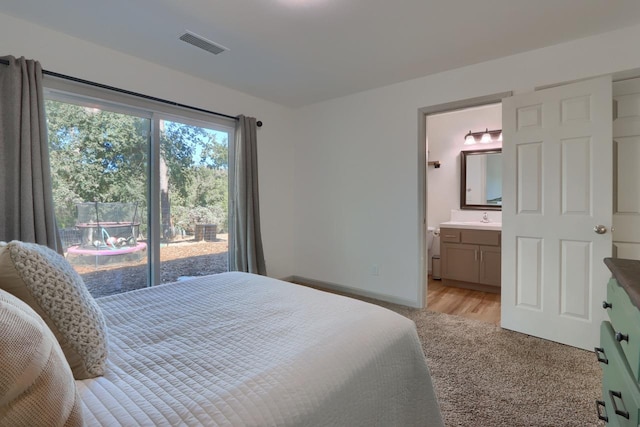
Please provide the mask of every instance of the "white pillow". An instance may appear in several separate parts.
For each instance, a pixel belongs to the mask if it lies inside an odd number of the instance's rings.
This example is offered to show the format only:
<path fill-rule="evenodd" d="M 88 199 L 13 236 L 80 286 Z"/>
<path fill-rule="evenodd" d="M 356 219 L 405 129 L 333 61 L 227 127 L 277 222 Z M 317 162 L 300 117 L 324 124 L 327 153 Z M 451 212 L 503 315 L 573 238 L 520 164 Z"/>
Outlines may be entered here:
<path fill-rule="evenodd" d="M 81 277 L 62 256 L 45 246 L 17 241 L 13 241 L 4 246 L 0 246 L 0 287 L 24 301 L 36 311 L 48 325 L 58 340 L 66 358 L 76 379 L 84 379 L 103 375 L 107 356 L 107 328 L 102 312 L 88 291 Z"/>
<path fill-rule="evenodd" d="M 39 315 L 25 303 L 7 292 L 0 290 L 0 357 L 0 426 L 83 426 L 81 402 L 78 395 L 74 378 L 58 342 L 51 331 Z"/>

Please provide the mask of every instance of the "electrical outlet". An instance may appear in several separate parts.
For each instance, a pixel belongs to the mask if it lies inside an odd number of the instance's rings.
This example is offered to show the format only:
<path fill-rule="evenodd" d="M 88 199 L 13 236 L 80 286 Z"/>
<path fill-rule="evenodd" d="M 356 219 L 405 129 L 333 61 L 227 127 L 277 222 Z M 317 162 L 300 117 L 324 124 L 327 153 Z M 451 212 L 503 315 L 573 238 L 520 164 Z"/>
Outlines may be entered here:
<path fill-rule="evenodd" d="M 371 275 L 375 276 L 379 276 L 380 273 L 378 264 L 374 263 L 371 267 Z"/>

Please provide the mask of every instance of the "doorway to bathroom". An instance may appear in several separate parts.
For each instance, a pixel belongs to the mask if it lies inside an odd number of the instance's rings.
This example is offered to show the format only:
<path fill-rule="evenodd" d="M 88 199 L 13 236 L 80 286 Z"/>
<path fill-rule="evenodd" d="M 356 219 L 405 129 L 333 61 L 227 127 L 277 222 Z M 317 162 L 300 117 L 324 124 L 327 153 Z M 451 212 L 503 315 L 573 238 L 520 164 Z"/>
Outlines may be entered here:
<path fill-rule="evenodd" d="M 419 110 L 419 192 L 420 233 L 424 242 L 420 252 L 424 287 L 420 295 L 431 310 L 435 301 L 428 279 L 427 229 L 435 223 L 428 213 L 431 205 L 438 203 L 431 190 L 436 164 L 442 169 L 445 161 L 435 158 L 433 137 L 428 134 L 430 116 L 504 101 L 505 149 L 503 153 L 504 177 L 504 234 L 501 238 L 502 267 L 503 275 L 500 324 L 504 328 L 582 348 L 592 348 L 598 341 L 598 325 L 605 314 L 601 307 L 609 274 L 601 260 L 606 257 L 640 259 L 640 239 L 637 234 L 640 208 L 637 173 L 640 84 L 637 69 L 631 75 L 607 76 L 541 88 L 511 97 L 507 94 L 431 107 Z M 453 232 L 444 236 L 456 242 L 461 236 Z M 554 222 L 554 215 L 564 221 L 559 225 Z M 448 222 L 465 222 L 460 219 Z"/>
<path fill-rule="evenodd" d="M 501 215 L 501 159 L 502 99 L 511 93 L 501 93 L 496 95 L 436 106 L 420 110 L 425 159 L 424 178 L 424 256 L 424 296 L 429 310 L 500 324 L 500 255 L 499 250 Z M 487 237 L 496 241 L 498 245 L 483 241 Z"/>

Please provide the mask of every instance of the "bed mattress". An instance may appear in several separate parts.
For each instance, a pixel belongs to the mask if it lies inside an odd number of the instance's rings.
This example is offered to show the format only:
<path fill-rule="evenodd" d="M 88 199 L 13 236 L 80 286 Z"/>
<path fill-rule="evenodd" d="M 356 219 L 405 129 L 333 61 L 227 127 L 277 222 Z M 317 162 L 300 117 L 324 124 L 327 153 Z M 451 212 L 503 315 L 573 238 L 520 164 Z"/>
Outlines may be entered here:
<path fill-rule="evenodd" d="M 415 326 L 410 320 L 379 306 L 281 281 L 251 274 L 233 272 L 182 281 L 98 299 L 107 320 L 109 332 L 109 353 L 106 374 L 102 377 L 77 382 L 87 425 L 123 425 L 262 426 L 442 426 L 439 409 Z"/>

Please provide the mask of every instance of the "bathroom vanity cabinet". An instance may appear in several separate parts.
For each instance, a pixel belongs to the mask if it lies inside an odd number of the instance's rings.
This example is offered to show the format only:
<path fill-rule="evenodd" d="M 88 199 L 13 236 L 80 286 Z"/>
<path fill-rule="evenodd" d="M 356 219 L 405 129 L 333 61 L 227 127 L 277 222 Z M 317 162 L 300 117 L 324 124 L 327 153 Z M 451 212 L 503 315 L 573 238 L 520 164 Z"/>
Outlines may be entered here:
<path fill-rule="evenodd" d="M 501 283 L 501 231 L 452 228 L 442 228 L 440 233 L 441 239 L 441 274 L 444 284 L 456 286 L 461 286 L 483 290 L 499 292 Z"/>

